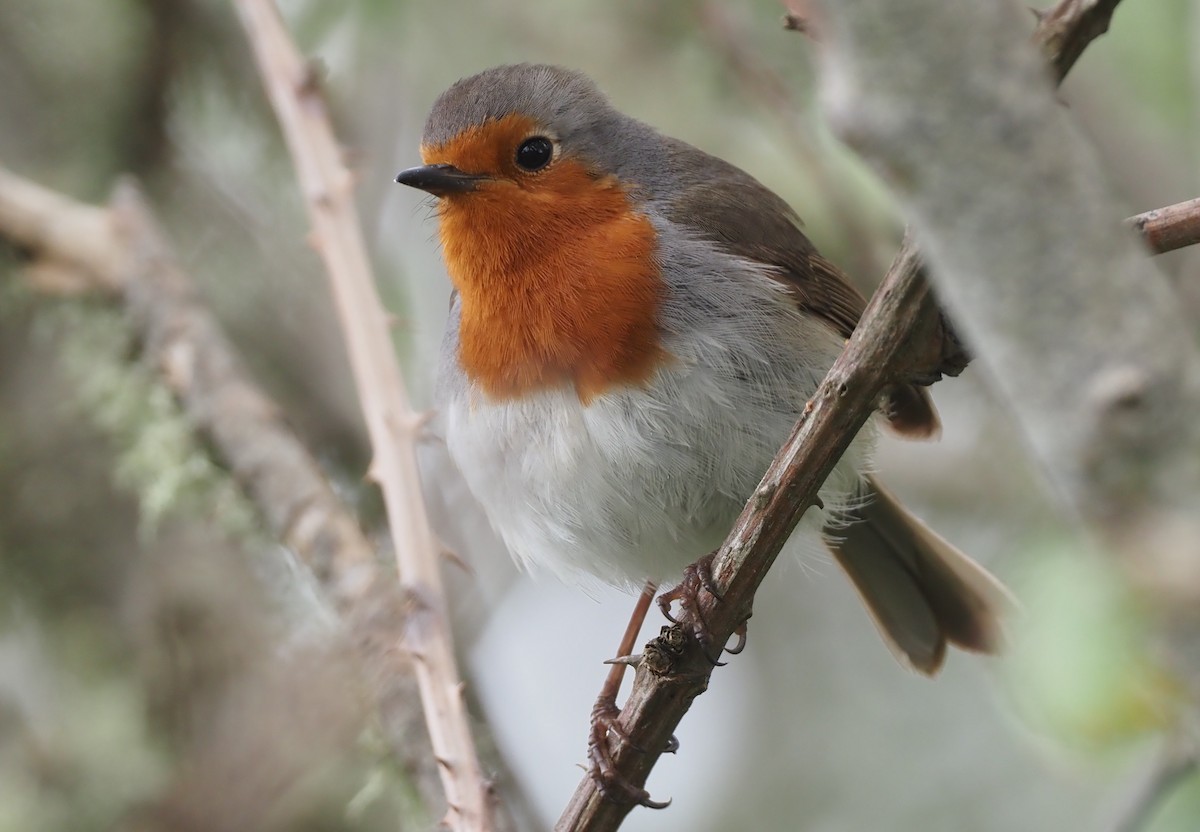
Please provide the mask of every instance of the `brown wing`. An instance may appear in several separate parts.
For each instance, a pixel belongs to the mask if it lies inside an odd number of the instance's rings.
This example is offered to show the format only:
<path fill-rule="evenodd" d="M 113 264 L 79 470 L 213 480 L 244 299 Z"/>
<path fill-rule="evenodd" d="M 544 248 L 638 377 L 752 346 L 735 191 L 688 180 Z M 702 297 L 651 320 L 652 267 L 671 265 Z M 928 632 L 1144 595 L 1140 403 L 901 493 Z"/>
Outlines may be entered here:
<path fill-rule="evenodd" d="M 787 203 L 744 171 L 681 142 L 672 142 L 671 160 L 681 194 L 666 210 L 671 220 L 697 231 L 740 257 L 772 266 L 774 276 L 788 286 L 799 308 L 823 321 L 844 338 L 850 338 L 866 306 L 866 300 L 837 267 L 821 256 L 802 232 L 800 219 Z M 909 438 L 929 438 L 941 431 L 937 414 L 925 388 L 902 386 L 887 391 L 881 407 L 894 431 Z"/>

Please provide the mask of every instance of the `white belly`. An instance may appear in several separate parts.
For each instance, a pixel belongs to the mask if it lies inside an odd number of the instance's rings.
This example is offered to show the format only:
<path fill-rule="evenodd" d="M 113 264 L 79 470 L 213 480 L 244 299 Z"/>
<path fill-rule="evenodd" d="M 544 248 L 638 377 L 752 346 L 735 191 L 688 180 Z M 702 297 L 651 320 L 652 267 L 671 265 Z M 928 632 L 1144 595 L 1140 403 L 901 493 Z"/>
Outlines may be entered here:
<path fill-rule="evenodd" d="M 602 396 L 584 406 L 571 389 L 548 391 L 518 402 L 488 403 L 468 386 L 448 398 L 445 411 L 448 448 L 496 530 L 519 562 L 545 567 L 572 581 L 592 575 L 612 584 L 639 585 L 646 580 L 676 581 L 684 566 L 718 547 L 791 428 L 816 381 L 795 388 L 787 407 L 764 408 L 756 399 L 765 391 L 748 389 L 731 396 L 703 369 L 662 370 L 648 389 L 630 388 Z M 867 449 L 860 438 L 821 492 L 828 510 L 845 503 L 858 485 L 857 464 Z M 799 529 L 817 534 L 824 522 L 822 513 L 812 509 Z"/>

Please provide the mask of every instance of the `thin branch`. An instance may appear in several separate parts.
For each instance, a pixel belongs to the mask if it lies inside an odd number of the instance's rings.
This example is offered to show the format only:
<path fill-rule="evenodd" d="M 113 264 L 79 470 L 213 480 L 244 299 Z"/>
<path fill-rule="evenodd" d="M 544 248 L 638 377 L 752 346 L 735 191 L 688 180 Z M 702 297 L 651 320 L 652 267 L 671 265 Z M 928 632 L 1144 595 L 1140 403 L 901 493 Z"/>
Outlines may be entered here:
<path fill-rule="evenodd" d="M 112 213 L 104 209 L 82 204 L 21 178 L 0 166 L 0 231 L 12 244 L 36 255 L 41 265 L 61 274 L 62 280 L 52 285 L 39 287 L 65 294 L 90 288 L 89 280 L 105 291 L 120 291 L 123 282 L 122 273 L 124 258 L 121 246 L 116 237 Z M 73 279 L 82 283 L 77 287 L 72 284 Z"/>
<path fill-rule="evenodd" d="M 388 319 L 374 285 L 353 198 L 353 177 L 343 162 L 318 85 L 291 39 L 272 0 L 235 0 L 235 5 L 251 43 L 267 93 L 276 112 L 295 165 L 311 222 L 313 245 L 325 261 L 374 455 L 370 473 L 383 490 L 403 590 L 412 607 L 403 645 L 414 659 L 426 720 L 449 806 L 445 822 L 454 830 L 491 830 L 491 790 L 482 773 L 470 731 L 456 662 L 434 538 L 425 512 L 414 447 L 422 422 L 410 406 L 388 330 Z"/>
<path fill-rule="evenodd" d="M 1191 200 L 1152 210 L 1127 219 L 1126 222 L 1140 234 L 1153 253 L 1164 253 L 1200 243 L 1200 197 Z"/>
<path fill-rule="evenodd" d="M 752 611 L 753 595 L 804 512 L 816 501 L 819 488 L 858 431 L 873 414 L 881 391 L 890 384 L 938 377 L 947 354 L 958 354 L 921 272 L 920 259 L 911 240 L 906 240 L 843 352 L 824 379 L 792 433 L 756 489 L 716 557 L 712 575 L 723 596 L 720 602 L 701 592 L 701 614 L 716 644 L 723 644 Z M 662 634 L 647 645 L 619 721 L 628 741 L 613 744 L 615 772 L 635 787 L 641 787 L 694 698 L 706 689 L 713 667 L 690 635 L 687 618 L 682 626 L 665 627 Z M 583 778 L 555 827 L 558 832 L 598 832 L 617 829 L 633 804 L 606 797 L 590 774 Z M 1067 34 L 1077 25 L 1095 31 L 1090 19 L 1065 8 L 1081 6 L 1076 0 L 1067 0 L 1045 17 Z M 1059 75 L 1064 75 L 1081 51 L 1081 47 L 1049 53 Z M 1054 39 L 1077 44 L 1074 35 Z"/>

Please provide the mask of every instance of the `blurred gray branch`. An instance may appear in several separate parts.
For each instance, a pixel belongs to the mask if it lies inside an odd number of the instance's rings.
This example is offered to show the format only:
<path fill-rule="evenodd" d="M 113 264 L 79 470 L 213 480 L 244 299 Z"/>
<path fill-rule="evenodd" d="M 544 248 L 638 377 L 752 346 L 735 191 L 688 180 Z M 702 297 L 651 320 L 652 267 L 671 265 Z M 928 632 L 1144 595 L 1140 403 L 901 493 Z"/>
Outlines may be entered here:
<path fill-rule="evenodd" d="M 1008 403 L 1068 509 L 1145 564 L 1200 544 L 1200 429 L 1200 354 L 1175 294 L 1130 233 L 1116 233 L 1117 203 L 1093 152 L 1055 96 L 1042 59 L 1024 42 L 1020 12 L 1004 3 L 947 7 L 938 1 L 897 9 L 867 2 L 825 3 L 824 98 L 834 125 L 891 183 L 912 220 L 939 293 Z M 1085 32 L 1104 31 L 1087 12 L 1106 4 L 1069 3 Z M 1072 37 L 1047 38 L 1067 55 L 1079 54 Z M 1044 24 L 1061 22 L 1058 8 L 1042 17 Z M 919 41 L 921 61 L 909 59 Z"/>
<path fill-rule="evenodd" d="M 120 184 L 106 209 L 81 204 L 40 187 L 0 168 L 0 235 L 31 256 L 25 275 L 36 289 L 58 293 L 91 291 L 118 295 L 141 342 L 143 357 L 177 398 L 198 432 L 205 437 L 256 505 L 273 534 L 301 558 L 338 611 L 359 654 L 359 670 L 372 682 L 389 745 L 430 809 L 442 801 L 435 760 L 429 753 L 410 657 L 395 647 L 403 641 L 409 611 L 393 575 L 382 568 L 352 513 L 334 493 L 315 460 L 285 422 L 276 406 L 247 374 L 237 354 L 180 269 L 142 197 L 131 183 Z"/>
<path fill-rule="evenodd" d="M 900 7 L 857 0 L 821 3 L 824 105 L 837 131 L 888 181 L 910 219 L 940 297 L 1010 408 L 1068 515 L 1094 540 L 1122 555 L 1127 575 L 1148 591 L 1161 638 L 1173 642 L 1166 659 L 1180 679 L 1195 679 L 1196 601 L 1200 594 L 1200 425 L 1200 350 L 1174 290 L 1131 233 L 1113 231 L 1119 205 L 1094 151 L 1054 93 L 1053 84 L 1090 38 L 1105 31 L 1117 2 L 1067 0 L 1041 16 L 1034 42 L 1055 59 L 1053 78 L 1047 78 L 1044 60 L 1023 41 L 1021 10 L 1007 4 L 946 4 L 930 0 Z M 1195 240 L 1196 227 L 1183 223 L 1179 235 L 1147 233 L 1146 223 L 1195 210 L 1195 200 L 1129 222 L 1160 250 Z M 1164 777 L 1147 799 L 1156 800 L 1174 778 Z"/>

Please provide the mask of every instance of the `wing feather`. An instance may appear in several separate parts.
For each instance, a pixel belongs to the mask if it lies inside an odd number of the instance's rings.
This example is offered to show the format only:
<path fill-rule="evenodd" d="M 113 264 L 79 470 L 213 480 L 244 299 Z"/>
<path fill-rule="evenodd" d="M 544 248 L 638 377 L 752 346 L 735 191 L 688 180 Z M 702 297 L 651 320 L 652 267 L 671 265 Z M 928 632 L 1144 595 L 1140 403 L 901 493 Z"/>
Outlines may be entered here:
<path fill-rule="evenodd" d="M 670 220 L 696 231 L 740 258 L 768 265 L 772 276 L 786 285 L 800 309 L 820 320 L 845 339 L 851 336 L 866 306 L 866 300 L 838 267 L 820 255 L 801 229 L 801 219 L 785 201 L 741 169 L 679 141 L 671 141 L 671 166 L 677 175 L 678 197 L 663 206 Z M 894 431 L 907 438 L 930 438 L 940 433 L 940 422 L 926 388 L 906 384 L 885 392 L 881 409 Z"/>

